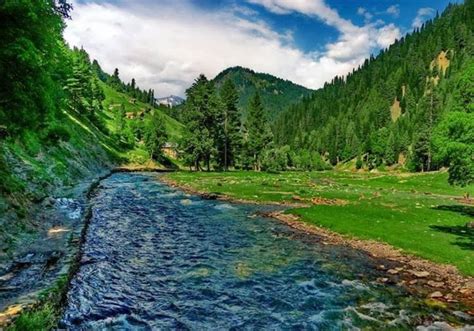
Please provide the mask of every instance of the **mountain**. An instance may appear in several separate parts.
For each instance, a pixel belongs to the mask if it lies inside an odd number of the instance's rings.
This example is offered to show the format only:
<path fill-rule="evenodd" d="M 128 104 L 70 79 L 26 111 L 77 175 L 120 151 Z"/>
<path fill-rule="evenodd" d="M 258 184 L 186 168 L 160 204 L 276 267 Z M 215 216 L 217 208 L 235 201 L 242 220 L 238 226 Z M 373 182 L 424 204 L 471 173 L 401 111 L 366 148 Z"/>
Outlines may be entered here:
<path fill-rule="evenodd" d="M 467 123 L 474 123 L 472 104 L 474 96 L 474 0 L 467 0 L 462 4 L 450 4 L 443 14 L 427 22 L 420 28 L 402 38 L 377 56 L 366 60 L 364 64 L 345 77 L 337 77 L 307 98 L 283 112 L 276 121 L 274 132 L 278 144 L 318 151 L 322 155 L 327 155 L 333 164 L 359 157 L 359 166 L 366 165 L 370 168 L 382 166 L 403 165 L 415 171 L 432 170 L 453 164 L 445 147 L 452 141 L 461 143 L 463 150 L 453 152 L 466 155 L 465 163 L 469 164 L 468 158 L 474 142 L 469 139 Z M 448 116 L 452 112 L 456 112 L 457 116 Z M 458 131 L 458 138 L 453 134 Z M 460 122 L 461 117 L 467 119 Z"/>
<path fill-rule="evenodd" d="M 182 98 L 178 96 L 170 95 L 170 96 L 159 98 L 157 98 L 155 99 L 157 104 L 166 106 L 171 108 L 182 104 L 185 100 Z"/>
<path fill-rule="evenodd" d="M 243 110 L 248 106 L 249 100 L 258 89 L 268 115 L 269 119 L 273 119 L 284 110 L 290 106 L 302 100 L 306 96 L 310 95 L 313 91 L 290 81 L 278 78 L 269 74 L 261 73 L 257 73 L 253 70 L 237 66 L 226 69 L 217 75 L 213 80 L 218 89 L 226 79 L 231 79 L 237 87 L 239 94 L 239 108 Z"/>

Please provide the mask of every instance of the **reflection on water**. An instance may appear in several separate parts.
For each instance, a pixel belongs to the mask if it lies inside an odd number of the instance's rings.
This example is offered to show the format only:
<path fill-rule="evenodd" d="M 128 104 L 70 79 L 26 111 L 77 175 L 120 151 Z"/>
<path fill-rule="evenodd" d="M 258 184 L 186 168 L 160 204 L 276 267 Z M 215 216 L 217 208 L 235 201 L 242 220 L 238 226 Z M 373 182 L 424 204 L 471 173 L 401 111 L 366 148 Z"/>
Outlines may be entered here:
<path fill-rule="evenodd" d="M 401 329 L 417 325 L 427 316 L 426 308 L 397 287 L 381 286 L 374 283 L 373 269 L 365 256 L 345 248 L 322 245 L 276 221 L 258 217 L 249 218 L 259 207 L 204 200 L 197 197 L 187 196 L 155 180 L 152 174 L 116 174 L 103 182 L 93 201 L 93 217 L 89 228 L 79 271 L 72 283 L 62 324 L 71 329 L 252 329 L 335 329 L 367 328 L 376 330 L 383 328 Z"/>

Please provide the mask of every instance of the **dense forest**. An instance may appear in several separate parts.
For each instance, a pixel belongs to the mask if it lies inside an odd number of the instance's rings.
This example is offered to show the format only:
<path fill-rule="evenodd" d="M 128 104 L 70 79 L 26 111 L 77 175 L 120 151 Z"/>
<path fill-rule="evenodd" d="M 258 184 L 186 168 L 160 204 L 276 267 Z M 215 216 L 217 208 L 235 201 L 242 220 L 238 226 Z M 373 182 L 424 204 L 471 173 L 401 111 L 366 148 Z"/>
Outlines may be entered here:
<path fill-rule="evenodd" d="M 322 88 L 296 105 L 292 106 L 277 119 L 273 126 L 275 141 L 279 146 L 316 151 L 327 159 L 333 165 L 355 159 L 357 168 L 366 167 L 370 169 L 395 165 L 404 166 L 413 171 L 428 171 L 450 166 L 450 183 L 466 184 L 474 179 L 474 15 L 474 1 L 468 0 L 463 4 L 450 4 L 443 14 L 427 22 L 419 29 L 405 36 L 377 56 L 366 60 L 364 64 L 345 77 L 336 77 Z"/>

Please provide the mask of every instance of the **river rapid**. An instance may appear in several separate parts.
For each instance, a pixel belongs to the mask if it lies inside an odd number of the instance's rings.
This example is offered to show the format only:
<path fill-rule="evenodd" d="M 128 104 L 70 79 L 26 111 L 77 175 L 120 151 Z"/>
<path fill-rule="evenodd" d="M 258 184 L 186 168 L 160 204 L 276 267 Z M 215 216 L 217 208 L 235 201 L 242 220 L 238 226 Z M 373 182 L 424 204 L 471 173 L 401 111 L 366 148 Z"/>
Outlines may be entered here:
<path fill-rule="evenodd" d="M 159 182 L 159 175 L 142 173 L 116 173 L 101 183 L 91 200 L 92 216 L 83 247 L 79 270 L 72 281 L 67 304 L 61 323 L 62 327 L 77 330 L 103 329 L 138 330 L 170 329 L 213 330 L 269 329 L 273 330 L 410 329 L 430 321 L 445 320 L 439 311 L 428 309 L 422 299 L 407 295 L 404 289 L 395 285 L 382 285 L 377 283 L 376 261 L 357 251 L 345 247 L 326 245 L 316 238 L 294 230 L 275 220 L 256 216 L 256 212 L 272 208 L 207 200 L 192 196 Z"/>

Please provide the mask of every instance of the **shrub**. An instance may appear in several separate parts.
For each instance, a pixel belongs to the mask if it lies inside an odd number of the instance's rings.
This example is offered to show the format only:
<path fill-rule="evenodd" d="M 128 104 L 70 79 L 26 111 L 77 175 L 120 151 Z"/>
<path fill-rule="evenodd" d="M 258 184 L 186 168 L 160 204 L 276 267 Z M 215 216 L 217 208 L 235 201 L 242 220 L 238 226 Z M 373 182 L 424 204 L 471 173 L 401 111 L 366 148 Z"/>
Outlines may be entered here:
<path fill-rule="evenodd" d="M 64 126 L 58 125 L 51 125 L 47 130 L 45 140 L 49 143 L 56 143 L 60 141 L 69 141 L 70 137 L 70 133 L 69 132 Z"/>

